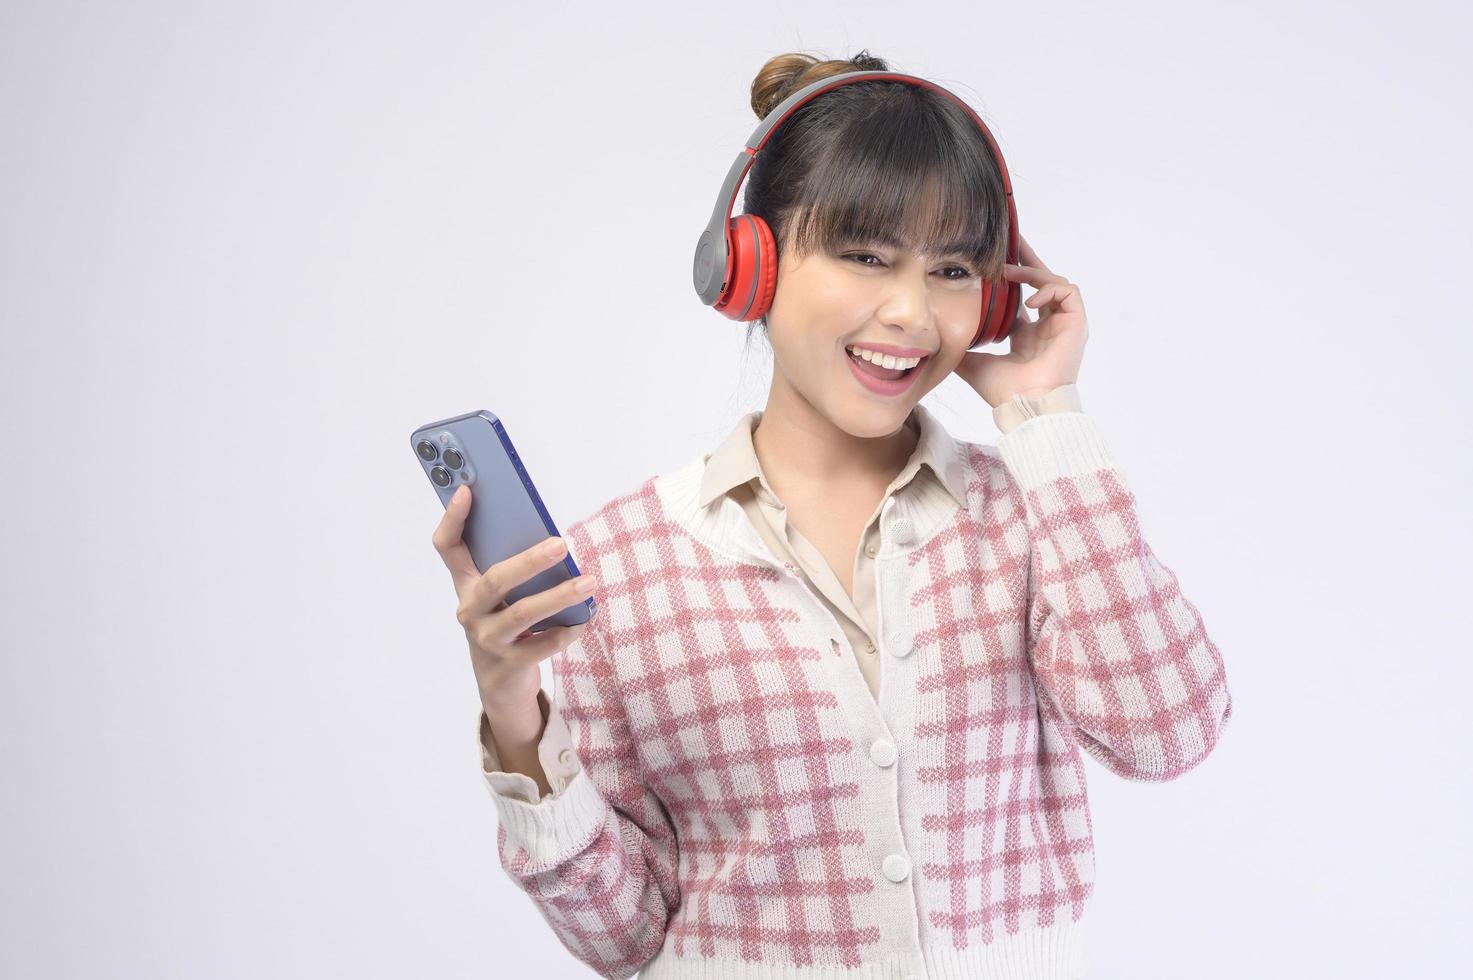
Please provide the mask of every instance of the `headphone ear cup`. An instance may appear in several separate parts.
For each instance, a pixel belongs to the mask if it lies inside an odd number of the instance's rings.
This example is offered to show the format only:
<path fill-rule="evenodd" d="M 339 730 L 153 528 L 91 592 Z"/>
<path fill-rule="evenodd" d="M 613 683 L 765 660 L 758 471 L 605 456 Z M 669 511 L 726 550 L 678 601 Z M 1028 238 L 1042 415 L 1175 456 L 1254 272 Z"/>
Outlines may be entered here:
<path fill-rule="evenodd" d="M 1007 288 L 1008 284 L 999 285 L 990 280 L 984 280 L 981 286 L 981 309 L 978 330 L 969 350 L 999 341 L 1005 337 L 1010 326 L 1011 318 L 1005 318 L 1004 312 L 1009 294 Z"/>
<path fill-rule="evenodd" d="M 1009 336 L 1019 314 L 1021 302 L 1021 284 L 1013 281 L 1008 281 L 999 317 L 999 327 L 994 341 L 1000 342 Z"/>
<path fill-rule="evenodd" d="M 986 343 L 986 338 L 989 332 L 988 327 L 992 319 L 990 315 L 993 303 L 994 288 L 990 281 L 984 280 L 981 285 L 981 303 L 978 328 L 967 350 L 974 350 Z"/>
<path fill-rule="evenodd" d="M 768 224 L 759 216 L 743 214 L 730 218 L 729 237 L 732 261 L 729 282 L 713 307 L 732 320 L 753 321 L 764 315 L 769 309 L 775 294 L 777 274 L 777 258 L 775 238 Z"/>
<path fill-rule="evenodd" d="M 982 316 L 978 333 L 968 350 L 992 343 L 999 343 L 1008 337 L 1018 314 L 1021 298 L 1021 285 L 1008 280 L 1000 290 L 989 280 L 982 283 Z"/>

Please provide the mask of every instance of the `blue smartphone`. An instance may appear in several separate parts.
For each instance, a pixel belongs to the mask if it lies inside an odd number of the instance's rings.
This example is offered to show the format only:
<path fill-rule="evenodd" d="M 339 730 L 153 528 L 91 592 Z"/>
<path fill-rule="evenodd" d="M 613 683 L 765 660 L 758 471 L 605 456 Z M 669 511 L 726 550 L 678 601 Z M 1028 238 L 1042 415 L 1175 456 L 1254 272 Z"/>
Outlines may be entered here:
<path fill-rule="evenodd" d="M 470 485 L 472 499 L 462 538 L 480 572 L 551 537 L 560 535 L 501 420 L 485 409 L 419 426 L 411 435 L 412 448 L 444 507 L 461 484 Z M 562 562 L 543 570 L 508 591 L 506 605 L 554 587 L 580 575 L 569 545 Z M 597 605 L 591 596 L 533 624 L 528 631 L 535 633 L 557 626 L 573 626 L 590 620 Z"/>

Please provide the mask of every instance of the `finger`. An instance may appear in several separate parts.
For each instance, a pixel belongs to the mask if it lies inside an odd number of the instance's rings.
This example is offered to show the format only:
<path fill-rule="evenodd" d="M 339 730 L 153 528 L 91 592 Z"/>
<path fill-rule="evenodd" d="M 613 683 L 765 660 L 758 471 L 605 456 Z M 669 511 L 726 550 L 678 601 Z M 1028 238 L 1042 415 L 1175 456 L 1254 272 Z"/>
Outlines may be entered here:
<path fill-rule="evenodd" d="M 450 572 L 458 594 L 463 594 L 481 574 L 463 540 L 464 526 L 471 506 L 471 491 L 469 486 L 463 484 L 447 503 L 444 513 L 432 534 L 432 543 Z"/>
<path fill-rule="evenodd" d="M 1028 301 L 1020 298 L 1017 307 L 1015 319 L 1027 325 L 1034 322 L 1029 313 L 1029 306 Z"/>
<path fill-rule="evenodd" d="M 542 550 L 552 542 L 562 542 L 561 538 L 547 537 L 526 549 L 490 566 L 473 581 L 463 599 L 464 613 L 470 616 L 481 615 L 497 609 L 511 591 L 546 569 L 562 563 L 568 557 L 565 544 L 553 553 Z"/>
<path fill-rule="evenodd" d="M 1053 273 L 1046 269 L 1036 266 L 1025 264 L 1005 264 L 1003 268 L 1004 279 L 1019 281 L 1036 287 L 1040 287 L 1047 283 L 1067 281 L 1063 277 Z"/>
<path fill-rule="evenodd" d="M 1025 305 L 1041 309 L 1047 305 L 1053 305 L 1058 312 L 1084 313 L 1082 298 L 1076 284 L 1067 282 L 1048 283 L 1025 302 Z"/>
<path fill-rule="evenodd" d="M 577 591 L 579 582 L 594 582 L 593 576 L 585 574 L 542 591 L 524 597 L 492 613 L 494 621 L 492 639 L 504 642 L 518 641 L 526 635 L 531 626 L 565 609 L 584 602 L 591 593 Z"/>
<path fill-rule="evenodd" d="M 1036 309 L 1042 308 L 1047 303 L 1057 294 L 1057 284 L 1046 284 L 1021 304 L 1024 306 Z"/>

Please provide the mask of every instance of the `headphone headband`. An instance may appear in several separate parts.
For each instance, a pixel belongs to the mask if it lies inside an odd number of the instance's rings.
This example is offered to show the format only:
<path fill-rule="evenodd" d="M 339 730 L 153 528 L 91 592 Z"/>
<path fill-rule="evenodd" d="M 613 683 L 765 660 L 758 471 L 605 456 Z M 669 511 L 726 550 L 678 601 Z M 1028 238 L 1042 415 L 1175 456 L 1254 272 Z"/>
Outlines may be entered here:
<path fill-rule="evenodd" d="M 1017 220 L 1009 173 L 995 139 L 978 114 L 963 100 L 940 85 L 918 76 L 886 70 L 868 70 L 842 73 L 817 80 L 790 94 L 764 117 L 732 163 L 718 193 L 712 214 L 698 241 L 693 260 L 693 285 L 704 305 L 716 305 L 733 278 L 732 211 L 735 205 L 737 191 L 760 151 L 783 121 L 802 105 L 821 94 L 843 85 L 870 79 L 901 82 L 936 91 L 960 105 L 976 123 L 986 139 L 997 162 L 1002 178 L 1008 210 L 1008 260 L 1017 261 Z M 971 346 L 982 340 L 999 290 L 988 289 L 984 282 L 984 304 L 978 333 Z M 1019 292 L 1015 284 L 1006 284 L 1011 287 L 1002 291 L 1013 300 L 1008 319 L 987 341 L 1001 340 L 1010 327 Z M 762 313 L 746 316 L 757 297 L 757 281 L 752 282 L 752 295 L 746 297 L 741 309 L 726 315 L 741 319 L 754 319 Z M 765 254 L 756 261 L 772 263 L 775 279 L 775 255 Z M 767 282 L 768 289 L 775 287 L 775 282 Z M 765 312 L 765 303 L 756 303 Z"/>

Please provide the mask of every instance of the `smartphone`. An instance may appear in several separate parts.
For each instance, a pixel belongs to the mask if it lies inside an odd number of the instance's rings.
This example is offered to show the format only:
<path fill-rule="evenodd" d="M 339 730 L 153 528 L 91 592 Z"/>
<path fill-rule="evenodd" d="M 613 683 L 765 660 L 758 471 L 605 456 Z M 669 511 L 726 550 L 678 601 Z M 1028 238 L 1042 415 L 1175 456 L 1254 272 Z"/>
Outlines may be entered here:
<path fill-rule="evenodd" d="M 472 504 L 464 526 L 463 540 L 480 572 L 552 536 L 561 536 L 499 417 L 485 409 L 419 426 L 411 435 L 411 446 L 444 507 L 461 484 L 471 486 Z M 569 548 L 560 563 L 543 570 L 507 591 L 507 606 L 520 599 L 547 590 L 581 574 Z M 535 634 L 555 626 L 573 626 L 590 620 L 597 605 L 591 596 L 533 624 L 529 630 Z"/>

